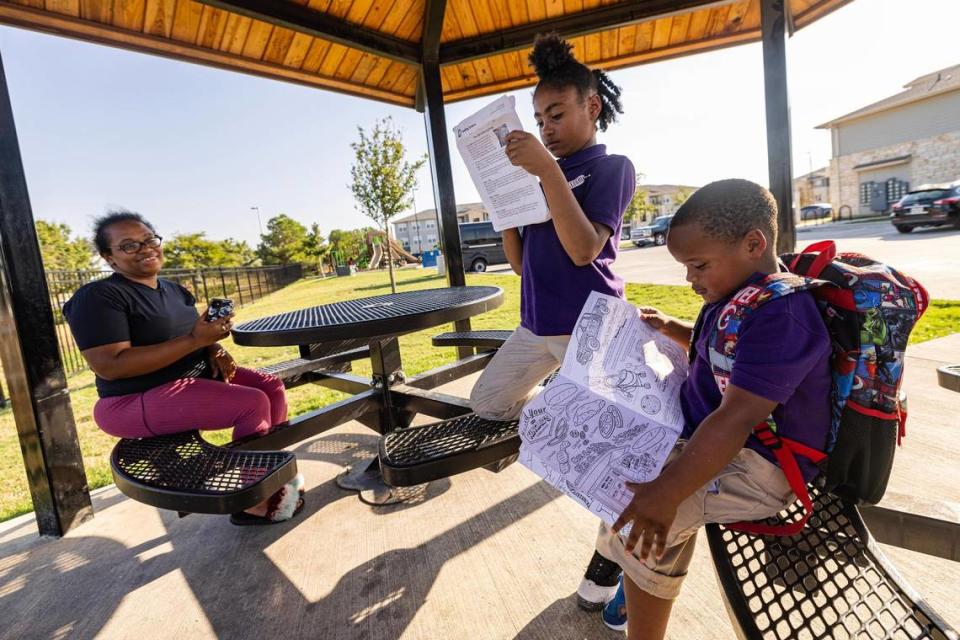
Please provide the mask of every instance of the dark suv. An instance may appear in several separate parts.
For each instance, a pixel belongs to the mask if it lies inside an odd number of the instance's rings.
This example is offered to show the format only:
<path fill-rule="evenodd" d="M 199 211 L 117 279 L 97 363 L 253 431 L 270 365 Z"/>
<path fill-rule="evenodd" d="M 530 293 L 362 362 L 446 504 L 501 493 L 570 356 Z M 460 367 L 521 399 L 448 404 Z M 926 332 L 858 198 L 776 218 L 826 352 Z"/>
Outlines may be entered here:
<path fill-rule="evenodd" d="M 667 232 L 673 215 L 667 215 L 656 217 L 650 225 L 642 226 L 635 228 L 631 233 L 631 240 L 637 247 L 641 247 L 650 244 L 661 246 L 666 243 Z"/>
<path fill-rule="evenodd" d="M 507 261 L 503 247 L 503 241 L 500 232 L 494 230 L 492 222 L 463 223 L 459 225 L 463 263 L 466 270 L 477 272 L 485 272 L 488 265 L 506 263 Z"/>
<path fill-rule="evenodd" d="M 899 201 L 892 206 L 891 222 L 900 233 L 909 233 L 917 226 L 935 226 L 952 225 L 960 227 L 960 181 L 950 184 L 924 185 L 910 192 Z"/>

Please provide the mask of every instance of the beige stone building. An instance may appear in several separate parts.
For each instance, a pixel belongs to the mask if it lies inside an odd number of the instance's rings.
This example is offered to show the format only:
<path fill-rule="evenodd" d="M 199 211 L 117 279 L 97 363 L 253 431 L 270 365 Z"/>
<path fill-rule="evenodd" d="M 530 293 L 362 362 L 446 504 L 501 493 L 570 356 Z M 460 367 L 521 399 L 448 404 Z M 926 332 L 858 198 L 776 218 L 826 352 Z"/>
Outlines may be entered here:
<path fill-rule="evenodd" d="M 863 216 L 888 212 L 892 204 L 908 191 L 923 184 L 950 182 L 960 179 L 960 64 L 924 75 L 906 84 L 904 91 L 819 126 L 831 131 L 833 154 L 829 167 L 830 199 L 836 213 L 843 215 Z"/>
<path fill-rule="evenodd" d="M 439 244 L 439 228 L 436 209 L 427 209 L 392 221 L 394 238 L 403 245 L 404 249 L 414 254 L 431 250 Z M 457 205 L 457 217 L 459 223 L 489 221 L 489 216 L 481 202 Z"/>
<path fill-rule="evenodd" d="M 645 222 L 649 221 L 658 216 L 674 214 L 684 200 L 695 191 L 698 187 L 686 185 L 662 184 L 637 184 L 637 191 L 646 191 L 646 201 L 649 207 Z"/>
<path fill-rule="evenodd" d="M 831 202 L 829 167 L 823 167 L 794 179 L 794 205 L 799 208 L 810 204 Z"/>

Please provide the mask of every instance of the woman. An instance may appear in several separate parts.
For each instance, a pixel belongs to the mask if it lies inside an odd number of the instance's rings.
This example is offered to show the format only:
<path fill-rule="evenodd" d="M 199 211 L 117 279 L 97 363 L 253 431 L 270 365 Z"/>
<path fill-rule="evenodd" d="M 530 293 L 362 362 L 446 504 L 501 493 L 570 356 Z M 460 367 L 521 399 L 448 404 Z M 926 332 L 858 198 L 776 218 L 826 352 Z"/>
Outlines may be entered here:
<path fill-rule="evenodd" d="M 287 410 L 283 384 L 278 378 L 239 366 L 217 342 L 229 336 L 233 315 L 209 321 L 197 313 L 193 294 L 176 283 L 157 277 L 163 263 L 162 241 L 151 224 L 136 213 L 118 210 L 96 220 L 94 242 L 99 253 L 114 271 L 113 276 L 82 286 L 64 306 L 64 313 L 81 352 L 95 374 L 99 399 L 94 408 L 94 420 L 103 431 L 116 437 L 141 438 L 199 429 L 217 429 L 232 426 L 234 439 L 268 432 L 273 426 L 286 420 Z M 237 525 L 274 523 L 289 519 L 303 507 L 300 475 L 265 502 L 230 518 Z"/>

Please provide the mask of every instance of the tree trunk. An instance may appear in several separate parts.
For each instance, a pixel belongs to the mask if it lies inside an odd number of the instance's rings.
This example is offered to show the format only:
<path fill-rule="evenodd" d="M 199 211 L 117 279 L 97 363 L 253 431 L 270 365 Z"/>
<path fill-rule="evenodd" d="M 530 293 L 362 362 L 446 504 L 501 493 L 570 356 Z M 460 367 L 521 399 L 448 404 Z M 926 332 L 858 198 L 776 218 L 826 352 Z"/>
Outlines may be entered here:
<path fill-rule="evenodd" d="M 386 248 L 386 253 L 388 261 L 388 266 L 391 288 L 392 293 L 396 293 L 396 285 L 394 273 L 393 256 L 389 233 L 389 223 L 387 222 L 384 228 Z"/>

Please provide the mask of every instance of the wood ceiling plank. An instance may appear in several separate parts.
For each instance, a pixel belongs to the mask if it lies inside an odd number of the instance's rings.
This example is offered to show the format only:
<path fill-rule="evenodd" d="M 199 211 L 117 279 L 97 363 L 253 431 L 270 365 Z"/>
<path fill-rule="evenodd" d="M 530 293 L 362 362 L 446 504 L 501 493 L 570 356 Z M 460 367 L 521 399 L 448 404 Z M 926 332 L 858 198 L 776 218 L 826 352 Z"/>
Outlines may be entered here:
<path fill-rule="evenodd" d="M 471 37 L 479 34 L 479 30 L 475 19 L 470 9 L 468 0 L 454 0 L 454 2 L 450 2 L 447 7 L 447 11 L 453 13 L 458 24 L 459 24 L 462 37 Z"/>
<path fill-rule="evenodd" d="M 655 28 L 655 21 L 646 21 L 637 25 L 636 38 L 632 52 L 644 52 L 650 50 L 653 45 L 653 40 Z"/>
<path fill-rule="evenodd" d="M 672 24 L 672 17 L 666 17 L 655 20 L 654 25 L 654 29 L 652 45 L 652 49 L 659 49 L 664 48 L 669 45 L 670 36 Z"/>
<path fill-rule="evenodd" d="M 617 29 L 612 29 L 601 33 L 602 57 L 605 59 L 616 58 L 618 54 L 619 35 Z"/>
<path fill-rule="evenodd" d="M 505 58 L 505 54 L 498 55 L 488 58 L 493 80 L 497 82 L 513 77 L 508 70 L 507 64 Z"/>
<path fill-rule="evenodd" d="M 379 60 L 384 58 L 364 52 L 356 64 L 353 72 L 349 77 L 349 81 L 362 85 L 366 85 L 368 78 Z"/>
<path fill-rule="evenodd" d="M 397 32 L 405 16 L 403 12 L 399 11 L 388 11 L 378 30 L 393 36 L 397 36 Z M 422 0 L 419 0 L 418 2 L 408 2 L 409 12 L 416 12 L 422 16 L 424 11 Z"/>
<path fill-rule="evenodd" d="M 333 0 L 327 7 L 326 12 L 334 16 L 342 19 L 345 18 L 352 4 L 352 0 Z"/>
<path fill-rule="evenodd" d="M 169 38 L 173 27 L 173 20 L 176 7 L 176 0 L 146 0 L 144 31 L 148 34 L 161 37 Z"/>
<path fill-rule="evenodd" d="M 320 74 L 327 77 L 333 77 L 347 51 L 347 47 L 336 43 L 332 43 L 327 52 L 319 69 Z"/>
<path fill-rule="evenodd" d="M 682 44 L 686 39 L 690 24 L 691 14 L 689 13 L 685 13 L 673 17 L 670 35 L 670 45 Z"/>
<path fill-rule="evenodd" d="M 705 36 L 711 13 L 710 9 L 693 12 L 688 31 L 688 37 L 694 40 L 699 40 Z"/>
<path fill-rule="evenodd" d="M 302 68 L 305 59 L 315 38 L 309 35 L 301 33 L 296 33 L 283 62 L 284 66 L 298 69 Z"/>
<path fill-rule="evenodd" d="M 545 0 L 546 18 L 552 18 L 564 15 L 563 0 Z"/>
<path fill-rule="evenodd" d="M 348 48 L 343 58 L 337 68 L 333 73 L 334 77 L 342 79 L 349 79 L 355 72 L 362 56 L 363 52 L 357 49 Z"/>
<path fill-rule="evenodd" d="M 618 29 L 618 36 L 617 55 L 625 55 L 634 51 L 634 47 L 636 40 L 637 25 L 629 25 Z"/>
<path fill-rule="evenodd" d="M 490 10 L 488 1 L 484 0 L 479 0 L 468 4 L 468 9 L 472 14 L 478 33 L 488 33 L 496 31 L 502 28 L 494 18 Z"/>
<path fill-rule="evenodd" d="M 373 0 L 354 0 L 352 1 L 344 19 L 352 23 L 365 26 L 365 22 L 366 17 L 373 5 Z"/>
<path fill-rule="evenodd" d="M 222 49 L 228 26 L 230 13 L 225 11 L 211 7 L 205 7 L 204 17 L 201 21 L 201 26 L 199 34 L 199 45 L 215 49 Z"/>
<path fill-rule="evenodd" d="M 382 82 L 385 75 L 392 63 L 390 59 L 377 56 L 375 65 L 365 79 L 364 82 L 366 86 L 376 87 Z"/>
<path fill-rule="evenodd" d="M 760 0 L 749 0 L 742 22 L 741 29 L 746 28 L 746 29 L 759 28 L 761 21 L 761 13 Z"/>
<path fill-rule="evenodd" d="M 113 17 L 114 26 L 133 31 L 143 31 L 145 11 L 145 4 L 144 0 L 114 0 Z"/>
<path fill-rule="evenodd" d="M 415 6 L 411 6 L 410 10 L 405 12 L 403 19 L 397 29 L 396 37 L 405 40 L 419 42 L 423 21 L 423 9 L 417 10 Z"/>
<path fill-rule="evenodd" d="M 563 10 L 565 15 L 567 15 L 582 12 L 585 8 L 583 0 L 563 0 Z"/>
<path fill-rule="evenodd" d="M 324 59 L 332 43 L 318 38 L 314 38 L 301 66 L 304 71 L 311 73 L 318 73 Z"/>
<path fill-rule="evenodd" d="M 440 68 L 442 84 L 443 90 L 445 94 L 451 91 L 462 89 L 464 85 L 461 77 L 456 73 L 456 69 L 451 65 L 447 65 Z"/>
<path fill-rule="evenodd" d="M 88 20 L 104 24 L 113 24 L 113 5 L 111 0 L 80 0 L 80 8 L 79 15 L 81 19 Z"/>
<path fill-rule="evenodd" d="M 723 33 L 733 33 L 739 31 L 741 27 L 742 21 L 747 9 L 747 2 L 741 1 L 733 4 L 729 7 L 729 11 L 723 29 Z"/>
<path fill-rule="evenodd" d="M 77 17 L 80 11 L 79 4 L 79 0 L 46 0 L 45 6 L 47 10 L 59 14 Z M 44 4 L 41 0 L 40 4 L 40 8 L 44 8 Z"/>
<path fill-rule="evenodd" d="M 581 49 L 582 55 L 577 57 L 586 64 L 590 64 L 601 59 L 602 55 L 602 39 L 601 34 L 595 33 L 582 37 L 586 45 Z"/>
<path fill-rule="evenodd" d="M 224 33 L 221 39 L 220 50 L 236 54 L 240 54 L 252 22 L 250 19 L 233 13 L 228 13 Z"/>
<path fill-rule="evenodd" d="M 515 51 L 504 54 L 503 56 L 508 72 L 511 77 L 523 76 L 528 74 L 529 70 L 526 57 L 522 57 L 520 51 Z"/>
<path fill-rule="evenodd" d="M 281 27 L 274 27 L 267 44 L 262 59 L 278 65 L 283 64 L 295 36 L 297 32 Z"/>
<path fill-rule="evenodd" d="M 274 29 L 273 25 L 257 20 L 253 20 L 244 43 L 242 53 L 243 56 L 257 60 L 261 60 L 270 37 Z"/>
<path fill-rule="evenodd" d="M 708 22 L 708 26 L 705 35 L 707 37 L 713 37 L 721 35 L 726 24 L 727 16 L 730 10 L 731 5 L 722 5 L 711 10 L 711 14 Z"/>
<path fill-rule="evenodd" d="M 376 31 L 381 31 L 381 27 L 388 14 L 396 3 L 391 0 L 374 0 L 371 5 L 363 20 L 362 25 L 366 28 Z"/>
<path fill-rule="evenodd" d="M 514 0 L 498 0 L 500 4 L 504 6 L 510 17 L 510 21 L 513 26 L 521 25 L 530 22 L 529 7 L 529 3 L 522 0 L 518 1 Z"/>
<path fill-rule="evenodd" d="M 545 20 L 547 16 L 546 0 L 527 0 L 526 2 L 528 17 L 529 15 L 529 22 L 539 22 Z"/>
<path fill-rule="evenodd" d="M 203 11 L 203 5 L 191 0 L 178 0 L 174 17 L 173 28 L 171 35 L 173 39 L 183 42 L 195 43 L 197 39 L 200 21 Z"/>
<path fill-rule="evenodd" d="M 44 0 L 11 0 L 21 6 L 29 8 L 42 10 L 45 9 L 45 5 Z"/>

